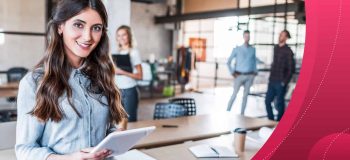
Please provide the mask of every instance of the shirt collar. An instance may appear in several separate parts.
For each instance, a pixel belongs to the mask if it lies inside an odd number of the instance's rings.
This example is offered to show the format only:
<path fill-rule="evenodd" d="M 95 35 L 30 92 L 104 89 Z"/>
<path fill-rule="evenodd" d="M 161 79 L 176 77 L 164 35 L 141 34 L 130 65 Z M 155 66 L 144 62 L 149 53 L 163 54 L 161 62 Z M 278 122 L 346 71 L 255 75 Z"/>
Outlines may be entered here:
<path fill-rule="evenodd" d="M 84 61 L 82 65 L 78 68 L 73 68 L 71 74 L 73 76 L 83 75 L 82 70 L 86 65 L 87 65 L 85 61 Z"/>

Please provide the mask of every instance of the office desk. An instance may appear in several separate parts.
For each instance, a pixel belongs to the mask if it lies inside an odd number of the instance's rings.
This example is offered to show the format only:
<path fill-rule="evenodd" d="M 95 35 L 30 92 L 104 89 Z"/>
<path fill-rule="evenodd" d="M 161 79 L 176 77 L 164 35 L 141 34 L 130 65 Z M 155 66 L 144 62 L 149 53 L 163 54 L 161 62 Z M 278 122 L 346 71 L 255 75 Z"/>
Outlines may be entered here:
<path fill-rule="evenodd" d="M 0 90 L 18 90 L 19 86 L 19 82 L 10 82 L 8 83 L 0 84 Z"/>
<path fill-rule="evenodd" d="M 189 147 L 198 145 L 203 144 L 216 145 L 225 146 L 229 148 L 230 150 L 234 150 L 233 145 L 233 134 L 228 134 L 230 135 L 225 135 L 218 137 L 203 140 L 187 142 L 185 143 L 156 148 L 150 149 L 145 149 L 139 150 L 142 152 L 158 160 L 197 160 L 195 156 L 189 151 Z M 248 160 L 252 158 L 255 154 L 262 146 L 262 144 L 251 141 L 246 138 L 245 151 L 238 159 L 244 160 Z M 14 149 L 9 149 L 7 150 L 0 150 L 0 160 L 16 160 Z M 206 160 L 228 160 L 228 159 L 232 160 L 232 158 L 212 158 Z M 204 158 L 200 160 L 205 160 Z"/>
<path fill-rule="evenodd" d="M 253 130 L 261 128 L 263 126 L 272 127 L 278 124 L 276 122 L 265 119 L 262 119 L 246 117 L 225 112 L 220 114 L 201 115 L 184 117 L 171 119 L 153 120 L 134 122 L 128 124 L 128 129 L 144 127 L 151 126 L 153 125 L 157 127 L 155 131 L 144 139 L 139 142 L 134 148 L 151 148 L 181 143 L 186 141 L 193 140 L 197 140 L 209 138 L 219 136 L 224 134 L 228 134 L 236 128 L 244 128 Z M 178 125 L 178 128 L 165 128 L 161 125 Z"/>
<path fill-rule="evenodd" d="M 228 134 L 232 130 L 236 128 L 258 129 L 263 126 L 267 126 L 271 127 L 277 125 L 277 123 L 273 121 L 262 119 L 245 117 L 238 115 L 233 115 L 229 113 L 221 113 L 223 114 L 201 115 L 184 117 L 171 119 L 155 120 L 132 122 L 128 124 L 128 129 L 137 128 L 155 125 L 157 128 L 155 131 L 140 142 L 133 148 L 150 148 L 160 146 L 171 145 L 159 148 L 140 150 L 146 153 L 157 159 L 162 160 L 162 159 L 171 160 L 170 158 L 189 160 L 194 159 L 193 155 L 186 149 L 190 146 L 207 143 L 212 144 L 225 144 L 229 146 L 233 143 L 233 138 L 228 135 L 217 137 L 223 134 Z M 0 160 L 15 160 L 15 154 L 13 149 L 0 151 Z M 247 147 L 247 152 L 243 155 L 242 159 L 248 159 L 254 155 L 261 146 L 254 146 L 252 147 Z M 178 128 L 161 128 L 165 124 L 178 125 Z M 180 144 L 186 141 L 192 141 L 194 140 L 200 140 L 195 142 Z M 203 141 L 199 139 L 208 139 Z M 222 138 L 226 136 L 228 138 Z"/>
<path fill-rule="evenodd" d="M 0 90 L 0 98 L 15 97 L 16 97 L 18 93 L 17 89 L 16 91 L 10 90 Z"/>
<path fill-rule="evenodd" d="M 202 140 L 198 141 L 188 142 L 181 144 L 173 145 L 162 147 L 150 149 L 140 150 L 144 153 L 158 160 L 197 160 L 197 159 L 192 153 L 189 149 L 189 147 L 190 147 L 203 144 L 213 145 L 224 146 L 228 147 L 230 150 L 234 151 L 233 142 L 234 141 L 233 134 L 228 134 L 230 135 L 225 135 L 218 137 Z M 199 160 L 230 160 L 234 159 L 249 160 L 253 157 L 262 146 L 262 143 L 258 143 L 251 141 L 248 139 L 246 139 L 245 150 L 244 154 L 239 155 L 239 158 L 202 158 Z"/>
<path fill-rule="evenodd" d="M 0 84 L 0 97 L 16 97 L 18 93 L 19 83 L 17 82 L 9 82 L 11 83 Z"/>

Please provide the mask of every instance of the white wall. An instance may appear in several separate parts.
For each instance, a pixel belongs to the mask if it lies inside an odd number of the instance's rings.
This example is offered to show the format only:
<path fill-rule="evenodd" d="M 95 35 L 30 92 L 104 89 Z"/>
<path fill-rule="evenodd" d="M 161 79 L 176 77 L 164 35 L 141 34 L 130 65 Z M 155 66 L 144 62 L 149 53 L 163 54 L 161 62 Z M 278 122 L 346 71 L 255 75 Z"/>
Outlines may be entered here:
<path fill-rule="evenodd" d="M 141 56 L 143 60 L 148 59 L 150 54 L 155 54 L 156 59 L 164 58 L 168 55 L 171 55 L 171 32 L 165 28 L 163 24 L 154 24 L 154 16 L 164 16 L 166 12 L 166 4 L 161 3 L 153 4 L 148 4 L 131 2 L 131 26 L 133 30 L 134 36 L 137 42 L 137 47 L 140 51 Z"/>
<path fill-rule="evenodd" d="M 32 32 L 43 33 L 45 32 L 45 0 L 0 0 L 0 29 L 4 31 Z M 45 36 L 30 36 L 2 34 L 0 34 L 0 70 L 6 70 L 11 67 L 18 66 L 23 66 L 27 68 L 32 68 L 40 59 L 43 56 L 45 47 Z"/>
<path fill-rule="evenodd" d="M 117 46 L 115 34 L 116 29 L 121 25 L 130 25 L 130 17 L 131 11 L 130 7 L 131 3 L 130 0 L 103 0 L 104 3 L 106 7 L 108 14 L 108 22 L 109 20 L 108 29 L 108 35 L 110 39 L 110 50 L 112 53 L 117 51 Z"/>
<path fill-rule="evenodd" d="M 154 16 L 158 15 L 160 16 L 165 14 L 166 10 L 166 4 L 148 4 L 131 2 L 130 0 L 103 0 L 106 6 L 109 17 L 109 25 L 108 32 L 110 39 L 111 51 L 112 53 L 117 50 L 117 46 L 115 38 L 115 32 L 118 27 L 123 24 L 130 25 L 133 29 L 138 45 L 138 49 L 140 50 L 142 59 L 144 60 L 149 58 L 149 54 L 154 53 L 157 58 L 163 58 L 167 55 L 171 54 L 171 32 L 164 28 L 163 24 L 157 25 L 154 24 Z M 45 0 L 0 0 L 0 29 L 7 31 L 36 32 L 41 33 L 45 33 L 45 13 L 46 11 Z M 6 70 L 11 67 L 18 66 L 23 66 L 30 69 L 43 57 L 45 49 L 45 36 L 31 36 L 0 34 L 0 70 Z"/>

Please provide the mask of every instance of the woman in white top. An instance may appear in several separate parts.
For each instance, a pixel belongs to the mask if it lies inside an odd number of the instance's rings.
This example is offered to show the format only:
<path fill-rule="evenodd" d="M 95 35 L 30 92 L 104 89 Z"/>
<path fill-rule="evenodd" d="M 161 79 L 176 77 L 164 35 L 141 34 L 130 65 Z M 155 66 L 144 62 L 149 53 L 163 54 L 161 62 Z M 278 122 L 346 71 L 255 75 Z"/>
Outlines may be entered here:
<path fill-rule="evenodd" d="M 116 82 L 118 87 L 121 91 L 122 99 L 122 103 L 125 109 L 129 116 L 128 119 L 129 122 L 137 121 L 137 111 L 139 100 L 138 91 L 136 87 L 137 85 L 137 80 L 141 80 L 142 78 L 141 57 L 140 59 L 139 51 L 135 48 L 135 44 L 133 42 L 133 38 L 130 26 L 123 25 L 118 28 L 116 32 L 116 35 L 119 48 L 117 53 L 113 55 L 113 57 L 116 63 L 117 68 L 116 69 Z"/>

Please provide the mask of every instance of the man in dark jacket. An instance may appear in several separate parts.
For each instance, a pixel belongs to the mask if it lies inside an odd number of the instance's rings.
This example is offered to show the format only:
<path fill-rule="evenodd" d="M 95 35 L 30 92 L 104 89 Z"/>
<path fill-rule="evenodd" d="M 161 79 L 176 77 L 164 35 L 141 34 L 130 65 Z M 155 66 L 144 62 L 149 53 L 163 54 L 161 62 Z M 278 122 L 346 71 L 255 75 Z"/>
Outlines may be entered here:
<path fill-rule="evenodd" d="M 283 115 L 285 108 L 285 99 L 284 99 L 288 84 L 290 81 L 295 70 L 295 66 L 294 55 L 291 49 L 286 43 L 287 39 L 291 38 L 290 34 L 287 30 L 283 30 L 279 36 L 279 43 L 274 48 L 274 55 L 273 62 L 271 66 L 270 76 L 269 79 L 268 88 L 265 101 L 267 114 L 270 120 L 275 120 L 280 121 Z M 276 108 L 278 112 L 277 119 L 275 119 L 272 109 L 271 103 L 273 102 L 276 97 Z"/>

